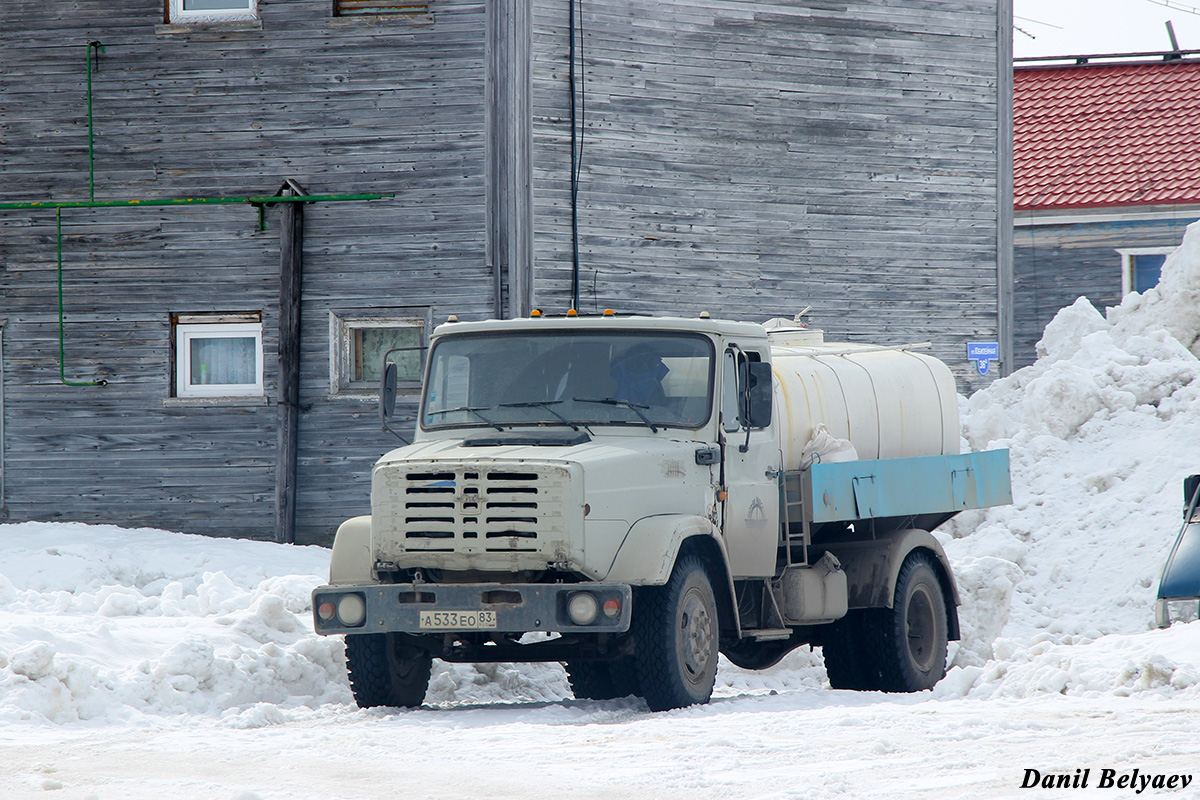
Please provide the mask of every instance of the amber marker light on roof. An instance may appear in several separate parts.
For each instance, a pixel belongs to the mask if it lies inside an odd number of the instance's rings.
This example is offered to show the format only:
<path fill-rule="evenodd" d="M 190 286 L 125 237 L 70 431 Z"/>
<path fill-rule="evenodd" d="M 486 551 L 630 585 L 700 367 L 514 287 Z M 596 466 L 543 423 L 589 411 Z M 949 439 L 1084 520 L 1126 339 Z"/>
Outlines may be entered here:
<path fill-rule="evenodd" d="M 543 312 L 539 309 L 533 309 L 530 313 L 531 318 L 541 317 Z"/>
<path fill-rule="evenodd" d="M 576 317 L 578 316 L 578 312 L 574 309 L 569 309 L 567 312 L 566 316 L 569 317 Z"/>
<path fill-rule="evenodd" d="M 607 317 L 611 317 L 615 316 L 615 312 L 611 309 L 604 309 L 603 316 Z"/>

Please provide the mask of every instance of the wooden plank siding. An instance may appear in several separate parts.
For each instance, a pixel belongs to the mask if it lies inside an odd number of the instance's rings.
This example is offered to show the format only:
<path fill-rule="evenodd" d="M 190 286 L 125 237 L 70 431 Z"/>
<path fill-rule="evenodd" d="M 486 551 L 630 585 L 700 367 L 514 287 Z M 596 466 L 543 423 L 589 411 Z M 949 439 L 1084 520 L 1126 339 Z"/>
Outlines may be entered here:
<path fill-rule="evenodd" d="M 1036 347 L 1045 327 L 1059 310 L 1085 296 L 1099 310 L 1119 304 L 1122 298 L 1122 259 L 1118 249 L 1177 247 L 1182 240 L 1187 225 L 1197 220 L 1194 216 L 1165 215 L 1160 219 L 1021 225 L 1014 230 L 1014 268 L 1015 366 L 1019 368 L 1033 363 L 1037 356 Z"/>
<path fill-rule="evenodd" d="M 314 194 L 395 193 L 388 201 L 309 204 L 304 210 L 296 510 L 296 542 L 328 544 L 339 521 L 369 511 L 370 466 L 397 441 L 381 430 L 372 395 L 331 396 L 330 314 L 388 312 L 431 320 L 491 318 L 500 277 L 506 314 L 531 303 L 557 313 L 568 308 L 571 265 L 566 0 L 433 0 L 417 15 L 333 17 L 331 0 L 259 0 L 260 21 L 210 25 L 165 25 L 162 0 L 4 0 L 0 5 L 0 202 L 88 199 L 87 41 L 103 43 L 93 80 L 96 200 L 271 195 L 289 178 Z M 1007 0 L 658 0 L 582 0 L 581 310 L 718 316 L 760 320 L 814 306 L 810 320 L 831 336 L 887 342 L 932 340 L 967 388 L 978 385 L 963 357 L 963 342 L 997 336 L 998 79 Z M 107 380 L 106 386 L 67 386 L 60 383 L 54 212 L 0 210 L 0 316 L 4 326 L 4 519 L 105 522 L 254 538 L 275 536 L 279 414 L 280 210 L 267 210 L 265 231 L 249 206 L 63 210 L 66 380 Z M 265 400 L 230 402 L 182 401 L 171 397 L 171 313 L 258 311 L 263 322 Z M 412 417 L 415 397 L 402 397 L 397 416 Z"/>
<path fill-rule="evenodd" d="M 791 315 L 812 303 L 811 321 L 834 338 L 935 342 L 934 352 L 956 367 L 964 389 L 975 384 L 964 358 L 964 341 L 997 336 L 997 4 L 992 2 L 738 2 L 734 0 L 581 0 L 583 138 L 580 189 L 580 304 L 587 313 L 611 307 L 624 312 L 694 314 L 702 310 L 751 321 Z M 535 183 L 537 280 L 535 306 L 562 311 L 571 299 L 570 132 L 567 104 L 568 9 L 566 3 L 536 0 L 534 46 Z"/>
<path fill-rule="evenodd" d="M 380 430 L 371 400 L 330 398 L 329 311 L 417 307 L 440 319 L 451 313 L 486 317 L 491 311 L 491 280 L 485 262 L 484 155 L 484 3 L 439 1 L 427 20 L 332 20 L 328 0 L 262 1 L 260 28 L 163 26 L 161 0 L 114 0 L 104 3 L 5 1 L 0 18 L 0 202 L 88 199 L 85 43 L 95 39 L 105 44 L 94 76 L 96 199 L 271 195 L 290 177 L 314 194 L 395 192 L 392 201 L 316 204 L 305 209 L 297 516 L 297 541 L 328 542 L 338 522 L 368 509 L 370 464 L 397 441 Z M 268 230 L 259 232 L 252 207 L 222 206 L 63 211 L 67 379 L 107 378 L 105 387 L 70 387 L 59 384 L 54 212 L 0 211 L 0 296 L 6 319 L 6 512 L 8 519 L 63 519 L 154 526 L 199 533 L 269 538 L 275 535 L 280 238 L 277 209 L 267 212 Z M 265 362 L 266 401 L 218 405 L 170 400 L 170 312 L 261 311 Z"/>

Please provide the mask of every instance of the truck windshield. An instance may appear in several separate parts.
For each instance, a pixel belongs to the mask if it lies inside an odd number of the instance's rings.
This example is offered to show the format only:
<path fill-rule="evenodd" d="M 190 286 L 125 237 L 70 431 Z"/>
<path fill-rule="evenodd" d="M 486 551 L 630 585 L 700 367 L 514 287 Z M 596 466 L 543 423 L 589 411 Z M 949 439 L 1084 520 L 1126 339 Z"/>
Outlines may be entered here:
<path fill-rule="evenodd" d="M 615 425 L 698 428 L 708 421 L 711 409 L 713 348 L 707 337 L 681 333 L 622 332 L 548 332 L 541 333 L 467 334 L 439 339 L 430 353 L 429 379 L 425 389 L 421 421 L 424 429 L 468 427 L 511 427 L 533 425 Z"/>

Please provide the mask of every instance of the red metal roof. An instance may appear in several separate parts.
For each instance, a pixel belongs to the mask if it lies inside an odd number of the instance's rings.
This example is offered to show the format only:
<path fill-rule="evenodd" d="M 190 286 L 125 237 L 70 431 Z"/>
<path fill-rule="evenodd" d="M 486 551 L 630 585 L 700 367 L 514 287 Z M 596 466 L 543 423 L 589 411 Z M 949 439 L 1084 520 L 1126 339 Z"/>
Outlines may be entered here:
<path fill-rule="evenodd" d="M 1200 62 L 1179 61 L 1147 64 L 1105 64 L 1052 68 L 1018 68 L 1014 73 L 1014 202 L 1016 210 L 1085 208 L 1200 203 Z"/>

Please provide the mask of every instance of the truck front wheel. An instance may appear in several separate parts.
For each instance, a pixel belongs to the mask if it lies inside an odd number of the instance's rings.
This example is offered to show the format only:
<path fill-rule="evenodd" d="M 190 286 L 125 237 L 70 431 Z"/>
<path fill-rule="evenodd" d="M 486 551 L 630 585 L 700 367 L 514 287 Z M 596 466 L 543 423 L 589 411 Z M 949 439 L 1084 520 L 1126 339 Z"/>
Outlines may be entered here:
<path fill-rule="evenodd" d="M 658 711 L 704 703 L 710 699 L 717 669 L 719 629 L 714 593 L 704 564 L 697 556 L 685 556 L 677 562 L 668 583 L 660 587 L 647 587 L 640 591 L 634 611 L 634 629 L 636 637 L 635 663 L 641 691 L 651 710 Z"/>
<path fill-rule="evenodd" d="M 565 662 L 564 666 L 574 695 L 578 699 L 606 700 L 626 697 L 632 695 L 640 695 L 635 664 L 629 655 L 608 661 L 589 661 L 577 660 Z"/>
<path fill-rule="evenodd" d="M 423 702 L 430 678 L 432 657 L 429 652 L 414 646 L 405 640 L 402 633 L 350 634 L 345 636 L 347 664 L 351 687 L 357 705 L 361 708 L 384 706 L 391 707 L 417 707 Z"/>

